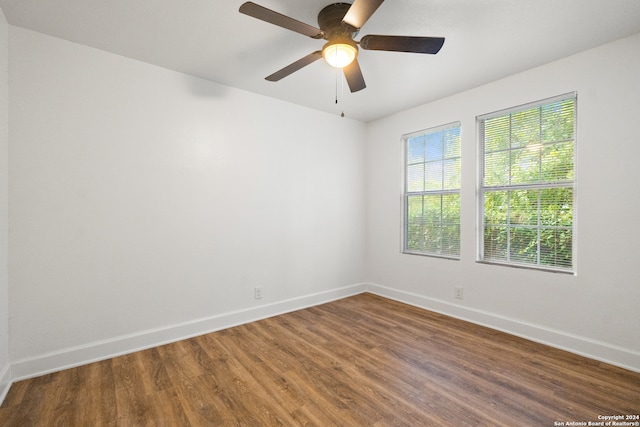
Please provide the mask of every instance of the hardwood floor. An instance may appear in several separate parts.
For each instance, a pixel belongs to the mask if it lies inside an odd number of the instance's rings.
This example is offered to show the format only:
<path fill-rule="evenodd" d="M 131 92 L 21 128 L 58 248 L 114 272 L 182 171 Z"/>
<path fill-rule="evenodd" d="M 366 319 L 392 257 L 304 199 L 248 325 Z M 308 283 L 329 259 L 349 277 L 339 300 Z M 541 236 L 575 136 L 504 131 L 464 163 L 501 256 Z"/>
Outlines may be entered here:
<path fill-rule="evenodd" d="M 555 426 L 568 422 L 597 422 L 599 415 L 640 415 L 640 374 L 626 370 L 475 325 L 368 294 L 353 297 L 124 356 L 15 383 L 0 409 L 0 426 L 272 426 L 276 425 L 353 426 Z"/>

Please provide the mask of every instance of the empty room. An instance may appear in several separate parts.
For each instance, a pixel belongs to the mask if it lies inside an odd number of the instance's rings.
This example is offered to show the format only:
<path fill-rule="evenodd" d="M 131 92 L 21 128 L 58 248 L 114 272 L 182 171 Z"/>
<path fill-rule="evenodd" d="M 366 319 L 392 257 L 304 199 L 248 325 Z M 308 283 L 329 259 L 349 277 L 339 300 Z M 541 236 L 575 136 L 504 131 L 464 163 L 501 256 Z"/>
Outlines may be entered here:
<path fill-rule="evenodd" d="M 636 0 L 406 0 L 300 1 L 0 0 L 0 426 L 588 426 L 640 426 L 640 139 L 635 126 L 640 117 L 640 3 Z"/>

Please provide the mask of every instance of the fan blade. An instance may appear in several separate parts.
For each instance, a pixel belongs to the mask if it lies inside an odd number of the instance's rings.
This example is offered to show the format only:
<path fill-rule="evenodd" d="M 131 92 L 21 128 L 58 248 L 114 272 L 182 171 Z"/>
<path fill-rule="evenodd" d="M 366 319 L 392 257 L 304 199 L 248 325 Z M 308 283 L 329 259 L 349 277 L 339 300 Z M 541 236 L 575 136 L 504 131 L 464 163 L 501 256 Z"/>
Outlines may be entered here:
<path fill-rule="evenodd" d="M 385 0 L 355 0 L 345 15 L 342 22 L 343 22 L 357 29 L 361 29 L 368 20 L 383 2 Z"/>
<path fill-rule="evenodd" d="M 278 81 L 285 77 L 314 62 L 322 57 L 322 51 L 316 51 L 298 60 L 276 72 L 265 78 L 266 80 L 274 82 Z"/>
<path fill-rule="evenodd" d="M 310 37 L 316 39 L 322 39 L 325 33 L 321 30 L 312 26 L 289 17 L 259 5 L 252 2 L 245 2 L 239 7 L 239 12 L 258 19 L 290 30 Z"/>
<path fill-rule="evenodd" d="M 359 42 L 361 48 L 368 50 L 392 51 L 416 53 L 434 54 L 438 53 L 444 43 L 445 38 L 441 37 L 422 37 L 400 36 L 366 35 Z"/>
<path fill-rule="evenodd" d="M 351 92 L 353 93 L 361 90 L 365 88 L 366 86 L 359 64 L 356 57 L 352 63 L 343 69 L 344 74 Z"/>

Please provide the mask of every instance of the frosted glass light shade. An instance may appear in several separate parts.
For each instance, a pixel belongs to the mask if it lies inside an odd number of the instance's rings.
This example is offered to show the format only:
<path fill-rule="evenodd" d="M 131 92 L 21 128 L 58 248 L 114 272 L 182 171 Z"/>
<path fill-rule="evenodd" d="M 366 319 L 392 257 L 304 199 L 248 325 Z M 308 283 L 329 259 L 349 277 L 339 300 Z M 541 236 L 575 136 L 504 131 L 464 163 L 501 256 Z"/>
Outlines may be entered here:
<path fill-rule="evenodd" d="M 332 44 L 327 44 L 323 49 L 322 54 L 327 63 L 336 68 L 344 68 L 353 62 L 357 55 L 357 47 L 344 43 L 334 43 Z"/>

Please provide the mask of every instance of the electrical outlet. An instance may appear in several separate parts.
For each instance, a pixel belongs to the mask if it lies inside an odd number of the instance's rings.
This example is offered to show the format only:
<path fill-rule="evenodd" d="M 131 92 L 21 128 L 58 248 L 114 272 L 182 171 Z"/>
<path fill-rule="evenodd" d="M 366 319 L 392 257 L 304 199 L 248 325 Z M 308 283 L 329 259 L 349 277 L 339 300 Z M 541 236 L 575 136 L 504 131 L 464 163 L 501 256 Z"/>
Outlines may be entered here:
<path fill-rule="evenodd" d="M 263 291 L 262 287 L 255 287 L 254 290 L 254 295 L 255 299 L 261 299 L 263 296 Z"/>
<path fill-rule="evenodd" d="M 455 287 L 454 288 L 455 294 L 455 298 L 461 300 L 463 299 L 463 287 L 457 286 Z"/>

